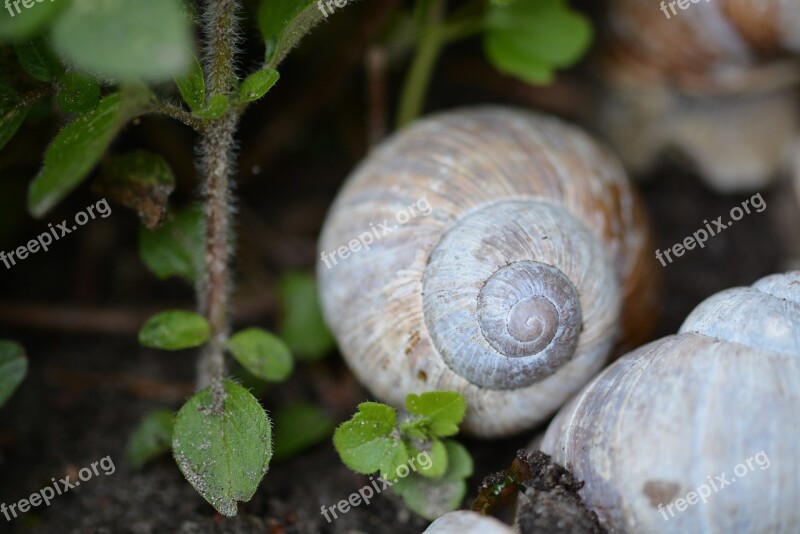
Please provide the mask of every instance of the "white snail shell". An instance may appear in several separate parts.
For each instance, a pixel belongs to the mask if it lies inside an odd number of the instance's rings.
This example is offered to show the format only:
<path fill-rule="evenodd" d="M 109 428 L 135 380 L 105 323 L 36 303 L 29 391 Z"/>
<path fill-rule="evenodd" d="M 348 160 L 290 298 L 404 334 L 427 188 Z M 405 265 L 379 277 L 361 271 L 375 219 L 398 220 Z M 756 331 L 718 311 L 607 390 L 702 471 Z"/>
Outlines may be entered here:
<path fill-rule="evenodd" d="M 459 510 L 443 515 L 436 520 L 425 530 L 423 534 L 516 534 L 516 531 L 496 518 L 471 511 Z"/>
<path fill-rule="evenodd" d="M 713 188 L 722 192 L 755 190 L 766 185 L 790 166 L 792 145 L 800 132 L 800 107 L 794 92 L 800 79 L 797 56 L 800 52 L 800 3 L 792 0 L 719 0 L 694 2 L 667 18 L 657 2 L 638 0 L 611 0 L 605 22 L 606 34 L 597 63 L 600 75 L 609 89 L 598 114 L 599 125 L 629 167 L 638 173 L 649 169 L 668 151 L 677 151 L 687 157 Z"/>
<path fill-rule="evenodd" d="M 613 532 L 798 532 L 800 528 L 800 392 L 800 271 L 765 277 L 751 287 L 730 289 L 708 298 L 690 314 L 677 335 L 669 336 L 638 349 L 611 365 L 560 411 L 548 429 L 541 448 L 557 462 L 570 467 L 576 479 L 586 481 L 580 493 L 589 508 L 597 512 L 602 524 Z M 675 509 L 678 500 L 705 485 L 706 498 Z"/>
<path fill-rule="evenodd" d="M 488 107 L 446 113 L 419 122 L 398 133 L 370 155 L 345 184 L 325 222 L 319 248 L 329 254 L 383 222 L 396 223 L 396 215 L 424 198 L 431 210 L 429 215 L 412 217 L 369 245 L 330 265 L 321 262 L 318 271 L 323 312 L 351 369 L 377 398 L 401 407 L 407 394 L 435 390 L 457 390 L 467 398 L 466 430 L 481 436 L 499 436 L 531 427 L 551 414 L 601 368 L 618 336 L 621 310 L 626 335 L 641 334 L 654 299 L 651 287 L 648 235 L 641 210 L 619 164 L 585 134 L 559 121 L 519 110 Z"/>

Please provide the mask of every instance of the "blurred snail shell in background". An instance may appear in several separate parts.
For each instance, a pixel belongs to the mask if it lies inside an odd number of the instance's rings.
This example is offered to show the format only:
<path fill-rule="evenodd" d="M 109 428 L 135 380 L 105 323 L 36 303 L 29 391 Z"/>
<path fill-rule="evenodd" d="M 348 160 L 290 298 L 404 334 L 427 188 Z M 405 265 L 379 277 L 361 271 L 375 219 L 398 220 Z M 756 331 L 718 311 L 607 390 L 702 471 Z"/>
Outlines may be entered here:
<path fill-rule="evenodd" d="M 600 75 L 606 86 L 605 99 L 598 112 L 599 127 L 634 173 L 646 171 L 670 150 L 688 158 L 711 187 L 722 192 L 750 191 L 763 187 L 792 165 L 792 151 L 800 129 L 800 110 L 796 94 L 800 73 L 797 54 L 800 50 L 800 2 L 789 0 L 718 0 L 689 3 L 685 10 L 677 8 L 674 15 L 666 1 L 666 16 L 659 2 L 646 0 L 611 0 L 604 22 L 604 35 L 597 64 Z"/>
<path fill-rule="evenodd" d="M 351 369 L 377 398 L 401 407 L 407 394 L 435 390 L 456 390 L 465 396 L 468 408 L 464 429 L 478 436 L 502 436 L 529 428 L 547 418 L 601 368 L 620 337 L 632 344 L 647 337 L 652 326 L 655 305 L 653 249 L 640 205 L 617 160 L 581 131 L 560 121 L 522 110 L 480 106 L 436 115 L 405 128 L 376 149 L 349 178 L 330 209 L 321 237 L 318 275 L 323 312 Z"/>
<path fill-rule="evenodd" d="M 588 507 L 597 513 L 603 525 L 613 532 L 800 532 L 800 331 L 800 270 L 762 278 L 752 286 L 725 290 L 703 301 L 687 318 L 678 333 L 641 347 L 612 364 L 561 410 L 546 432 L 541 449 L 560 464 L 570 466 L 575 478 L 586 483 L 579 493 Z"/>

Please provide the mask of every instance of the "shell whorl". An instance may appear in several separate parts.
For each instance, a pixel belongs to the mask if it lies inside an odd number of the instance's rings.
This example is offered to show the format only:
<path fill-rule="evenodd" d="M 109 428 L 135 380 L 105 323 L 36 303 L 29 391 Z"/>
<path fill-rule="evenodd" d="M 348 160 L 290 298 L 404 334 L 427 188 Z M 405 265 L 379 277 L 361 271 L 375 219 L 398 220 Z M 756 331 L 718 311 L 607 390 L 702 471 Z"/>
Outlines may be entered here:
<path fill-rule="evenodd" d="M 478 108 L 441 114 L 415 123 L 377 148 L 348 180 L 327 217 L 320 243 L 321 251 L 335 250 L 379 223 L 394 220 L 396 214 L 423 197 L 431 205 L 430 214 L 409 219 L 364 249 L 328 268 L 323 263 L 318 270 L 322 309 L 346 360 L 359 379 L 381 400 L 401 406 L 407 394 L 433 390 L 457 390 L 467 398 L 466 431 L 485 436 L 503 435 L 526 428 L 546 418 L 601 367 L 619 333 L 623 295 L 641 296 L 648 277 L 641 274 L 648 233 L 640 209 L 618 162 L 583 133 L 556 120 L 514 109 Z"/>
<path fill-rule="evenodd" d="M 733 288 L 716 294 L 702 302 L 687 318 L 678 333 L 694 332 L 727 342 L 735 342 L 751 348 L 794 356 L 800 355 L 800 270 L 788 273 L 772 275 L 760 280 L 750 287 Z"/>
<path fill-rule="evenodd" d="M 617 317 L 619 299 L 612 269 L 598 269 L 596 282 L 587 285 L 588 270 L 606 263 L 605 254 L 596 238 L 578 221 L 558 208 L 540 200 L 531 199 L 494 203 L 465 216 L 444 235 L 432 253 L 423 281 L 423 303 L 425 319 L 433 344 L 451 369 L 475 385 L 497 389 L 512 389 L 530 385 L 555 372 L 575 355 L 583 320 L 583 312 L 575 283 L 583 288 L 587 316 L 593 324 L 599 314 Z M 609 307 L 599 311 L 593 302 L 604 302 Z"/>

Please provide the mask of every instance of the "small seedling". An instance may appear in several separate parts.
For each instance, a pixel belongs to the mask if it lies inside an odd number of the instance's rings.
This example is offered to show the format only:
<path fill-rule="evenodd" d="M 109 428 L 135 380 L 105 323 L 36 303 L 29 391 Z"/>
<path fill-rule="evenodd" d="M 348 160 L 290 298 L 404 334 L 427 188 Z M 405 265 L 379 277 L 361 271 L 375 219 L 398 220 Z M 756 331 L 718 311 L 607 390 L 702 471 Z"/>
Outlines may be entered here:
<path fill-rule="evenodd" d="M 433 519 L 460 506 L 466 491 L 466 480 L 473 472 L 472 460 L 467 450 L 455 440 L 445 439 L 455 435 L 465 415 L 466 405 L 463 397 L 457 392 L 442 391 L 408 395 L 406 399 L 406 411 L 398 417 L 397 410 L 387 405 L 374 402 L 365 402 L 359 405 L 357 413 L 337 429 L 334 435 L 334 445 L 344 464 L 363 475 L 377 472 L 389 483 L 392 490 L 403 498 L 409 508 L 424 517 Z M 424 466 L 409 469 L 408 465 L 422 453 L 426 453 L 430 461 Z"/>

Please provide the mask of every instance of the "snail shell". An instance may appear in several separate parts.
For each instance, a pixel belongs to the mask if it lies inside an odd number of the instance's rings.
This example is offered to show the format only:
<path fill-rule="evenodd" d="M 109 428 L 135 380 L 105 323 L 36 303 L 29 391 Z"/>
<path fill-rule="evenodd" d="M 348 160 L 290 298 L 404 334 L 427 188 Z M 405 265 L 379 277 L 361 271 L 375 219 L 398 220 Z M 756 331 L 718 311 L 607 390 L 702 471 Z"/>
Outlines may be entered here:
<path fill-rule="evenodd" d="M 796 54 L 800 53 L 800 3 L 789 0 L 718 0 L 688 4 L 687 8 L 667 17 L 657 3 L 640 0 L 612 0 L 605 21 L 606 34 L 597 63 L 600 75 L 608 87 L 597 117 L 601 129 L 629 167 L 636 173 L 648 170 L 669 149 L 685 155 L 712 187 L 722 192 L 755 190 L 766 185 L 791 165 L 792 146 L 800 131 L 800 110 L 794 90 L 800 78 Z"/>
<path fill-rule="evenodd" d="M 528 428 L 550 415 L 601 368 L 619 334 L 619 322 L 627 339 L 646 334 L 654 300 L 649 252 L 648 234 L 641 210 L 619 164 L 586 135 L 560 121 L 519 110 L 490 107 L 448 112 L 419 122 L 396 134 L 370 155 L 346 182 L 325 222 L 319 248 L 329 254 L 368 232 L 388 222 L 395 227 L 364 248 L 335 263 L 320 263 L 318 274 L 323 312 L 351 369 L 376 397 L 401 407 L 407 394 L 434 390 L 457 390 L 466 397 L 468 408 L 464 429 L 481 436 L 499 436 Z M 429 214 L 397 220 L 423 198 L 430 208 Z"/>
<path fill-rule="evenodd" d="M 441 516 L 426 529 L 423 534 L 515 534 L 516 531 L 496 518 L 471 511 L 459 510 Z"/>
<path fill-rule="evenodd" d="M 603 76 L 617 87 L 674 87 L 686 94 L 702 95 L 764 92 L 794 84 L 798 81 L 797 64 L 792 57 L 800 52 L 800 3 L 793 0 L 720 0 L 692 2 L 685 10 L 677 9 L 675 16 L 667 8 L 668 19 L 658 2 L 644 0 L 611 0 L 604 25 L 605 35 L 600 60 Z"/>
<path fill-rule="evenodd" d="M 750 287 L 729 289 L 708 298 L 689 315 L 678 333 L 649 344 L 616 361 L 561 410 L 546 432 L 541 449 L 562 464 L 570 466 L 576 478 L 586 482 L 579 494 L 611 532 L 798 532 L 800 526 L 800 436 L 797 431 L 800 420 L 800 271 L 766 277 Z M 707 493 L 705 502 L 696 500 L 682 510 L 674 507 L 692 491 Z M 725 485 L 717 476 L 736 481 Z"/>

